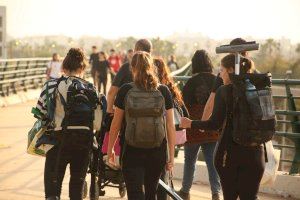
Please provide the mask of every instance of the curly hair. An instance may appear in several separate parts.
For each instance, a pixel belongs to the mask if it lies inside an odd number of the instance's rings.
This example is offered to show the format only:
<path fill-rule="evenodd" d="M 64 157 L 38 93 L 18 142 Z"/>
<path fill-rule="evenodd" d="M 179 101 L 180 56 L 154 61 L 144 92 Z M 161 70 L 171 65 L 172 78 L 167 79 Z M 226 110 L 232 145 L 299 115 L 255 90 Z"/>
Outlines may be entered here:
<path fill-rule="evenodd" d="M 78 69 L 85 70 L 85 69 L 88 65 L 88 63 L 86 59 L 86 57 L 82 49 L 78 48 L 71 48 L 67 54 L 64 60 L 63 59 L 62 67 L 63 69 L 68 71 L 73 72 L 77 71 Z"/>
<path fill-rule="evenodd" d="M 170 71 L 163 59 L 159 57 L 156 57 L 153 62 L 157 69 L 157 75 L 159 79 L 160 83 L 166 85 L 169 89 L 173 97 L 178 103 L 179 105 L 183 105 L 183 101 L 181 92 L 175 84 L 173 79 L 171 76 Z"/>
<path fill-rule="evenodd" d="M 137 86 L 138 87 L 147 90 L 153 90 L 157 89 L 158 85 L 158 80 L 155 74 L 155 69 L 153 65 L 153 60 L 150 54 L 144 51 L 139 51 L 134 54 L 134 55 L 131 62 L 132 71 L 134 75 L 133 78 L 134 82 Z"/>

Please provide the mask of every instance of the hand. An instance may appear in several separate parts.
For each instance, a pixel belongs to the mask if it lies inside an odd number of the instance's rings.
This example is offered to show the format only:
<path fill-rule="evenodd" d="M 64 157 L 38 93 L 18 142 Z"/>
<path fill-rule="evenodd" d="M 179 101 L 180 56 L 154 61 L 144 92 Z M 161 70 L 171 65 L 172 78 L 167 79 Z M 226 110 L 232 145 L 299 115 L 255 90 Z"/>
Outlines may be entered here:
<path fill-rule="evenodd" d="M 182 117 L 181 119 L 180 126 L 179 124 L 180 128 L 191 128 L 191 122 L 193 121 L 185 117 Z"/>
<path fill-rule="evenodd" d="M 166 163 L 166 170 L 168 171 L 172 171 L 174 166 L 174 161 L 170 161 Z"/>

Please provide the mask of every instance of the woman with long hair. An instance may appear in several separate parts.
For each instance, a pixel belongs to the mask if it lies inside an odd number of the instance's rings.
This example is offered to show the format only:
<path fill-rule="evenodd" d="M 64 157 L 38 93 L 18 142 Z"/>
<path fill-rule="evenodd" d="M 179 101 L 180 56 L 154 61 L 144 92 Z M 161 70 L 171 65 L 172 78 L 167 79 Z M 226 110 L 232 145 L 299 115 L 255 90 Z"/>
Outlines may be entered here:
<path fill-rule="evenodd" d="M 52 58 L 52 59 L 48 64 L 46 73 L 48 81 L 50 79 L 54 79 L 62 77 L 61 76 L 63 71 L 61 66 L 62 64 L 60 60 L 60 57 L 58 53 L 53 53 Z"/>
<path fill-rule="evenodd" d="M 220 198 L 221 186 L 219 178 L 213 163 L 213 155 L 219 133 L 216 131 L 211 132 L 207 131 L 204 132 L 198 129 L 187 129 L 187 142 L 184 147 L 184 169 L 182 186 L 178 194 L 185 200 L 191 199 L 190 198 L 189 192 L 192 186 L 196 163 L 201 148 L 207 166 L 209 177 L 210 187 L 211 185 L 212 200 L 219 200 Z M 183 96 L 186 107 L 187 106 L 191 119 L 196 120 L 200 120 L 205 106 L 213 86 L 216 76 L 212 73 L 213 67 L 211 60 L 208 54 L 205 50 L 197 50 L 192 58 L 192 70 L 193 76 L 188 80 L 183 89 Z"/>
<path fill-rule="evenodd" d="M 131 63 L 133 78 L 133 83 L 125 84 L 119 89 L 115 102 L 115 106 L 114 117 L 111 125 L 109 142 L 108 147 L 108 162 L 113 162 L 114 155 L 112 150 L 120 130 L 122 145 L 122 157 L 121 155 L 122 170 L 127 190 L 128 200 L 134 200 L 141 199 L 156 200 L 156 193 L 159 179 L 165 167 L 168 171 L 172 169 L 174 162 L 175 129 L 173 119 L 173 105 L 172 96 L 167 86 L 161 85 L 156 76 L 152 58 L 149 53 L 138 51 L 133 57 Z M 126 127 L 121 131 L 121 125 L 125 119 Z M 149 101 L 149 104 L 145 104 L 144 101 Z M 138 98 L 132 98 L 135 94 Z M 152 105 L 158 106 L 153 109 Z M 166 122 L 166 129 L 163 127 Z M 139 106 L 144 104 L 144 108 Z M 151 99 L 157 99 L 152 102 Z"/>
<path fill-rule="evenodd" d="M 158 58 L 154 58 L 154 64 L 156 68 L 157 77 L 158 77 L 160 83 L 166 85 L 169 89 L 172 95 L 174 105 L 174 109 L 175 109 L 179 110 L 182 115 L 186 117 L 189 117 L 188 112 L 184 104 L 181 92 L 177 86 L 176 86 L 170 73 L 170 72 L 169 68 L 161 57 L 156 57 Z M 163 200 L 167 199 L 167 195 L 165 191 L 163 191 L 161 187 L 158 188 L 157 199 L 159 200 Z M 164 171 L 161 177 L 162 180 L 167 181 L 167 176 L 165 172 L 166 171 Z"/>
<path fill-rule="evenodd" d="M 224 200 L 235 200 L 239 197 L 242 200 L 256 200 L 260 182 L 264 172 L 265 165 L 263 145 L 255 146 L 243 146 L 233 141 L 233 122 L 230 116 L 230 110 L 227 109 L 233 107 L 233 99 L 229 97 L 233 96 L 232 89 L 233 85 L 229 75 L 234 73 L 235 61 L 235 55 L 230 54 L 221 59 L 220 76 L 225 84 L 217 90 L 212 114 L 209 120 L 205 121 L 195 120 L 191 120 L 187 118 L 182 118 L 181 122 L 181 126 L 186 128 L 210 130 L 216 130 L 221 128 L 224 123 L 223 130 L 215 155 L 214 163 L 220 177 L 223 191 Z M 248 58 L 241 56 L 240 69 L 240 73 L 243 74 L 251 72 L 252 64 L 253 62 Z"/>

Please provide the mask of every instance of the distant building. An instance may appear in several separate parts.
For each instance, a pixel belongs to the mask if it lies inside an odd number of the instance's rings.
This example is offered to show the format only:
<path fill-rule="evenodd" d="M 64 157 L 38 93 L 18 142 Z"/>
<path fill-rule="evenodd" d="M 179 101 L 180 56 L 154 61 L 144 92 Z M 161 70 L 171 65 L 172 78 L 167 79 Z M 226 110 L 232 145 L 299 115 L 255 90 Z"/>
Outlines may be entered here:
<path fill-rule="evenodd" d="M 7 57 L 6 52 L 6 7 L 2 6 L 0 6 L 0 58 L 5 58 Z"/>

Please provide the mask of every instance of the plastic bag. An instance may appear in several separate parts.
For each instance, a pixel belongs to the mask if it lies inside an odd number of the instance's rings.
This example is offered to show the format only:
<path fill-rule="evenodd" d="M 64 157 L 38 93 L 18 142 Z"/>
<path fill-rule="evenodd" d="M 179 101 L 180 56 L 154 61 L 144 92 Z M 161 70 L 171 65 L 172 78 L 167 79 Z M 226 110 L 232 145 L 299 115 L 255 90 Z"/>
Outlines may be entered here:
<path fill-rule="evenodd" d="M 265 186 L 271 186 L 274 184 L 276 177 L 276 173 L 278 169 L 279 166 L 280 156 L 281 151 L 277 149 L 274 149 L 273 146 L 272 141 L 268 141 L 270 142 L 265 143 L 267 152 L 268 160 L 268 162 L 266 162 L 265 169 L 260 185 Z"/>
<path fill-rule="evenodd" d="M 36 148 L 36 144 L 38 139 L 42 136 L 46 129 L 44 125 L 43 124 L 42 120 L 37 120 L 32 128 L 28 133 L 28 134 L 27 153 L 33 155 L 41 156 L 45 156 L 46 152 L 45 149 Z"/>

